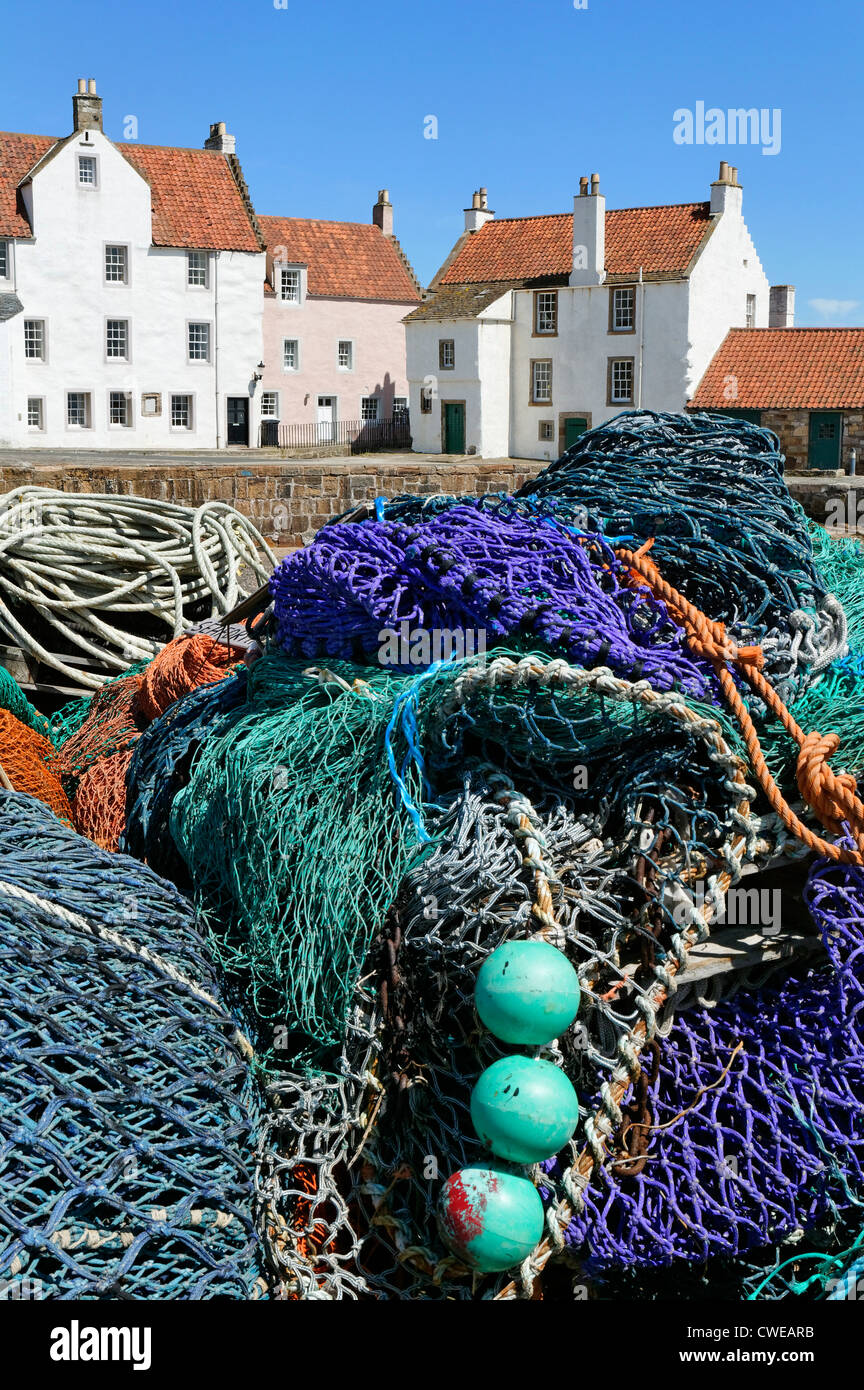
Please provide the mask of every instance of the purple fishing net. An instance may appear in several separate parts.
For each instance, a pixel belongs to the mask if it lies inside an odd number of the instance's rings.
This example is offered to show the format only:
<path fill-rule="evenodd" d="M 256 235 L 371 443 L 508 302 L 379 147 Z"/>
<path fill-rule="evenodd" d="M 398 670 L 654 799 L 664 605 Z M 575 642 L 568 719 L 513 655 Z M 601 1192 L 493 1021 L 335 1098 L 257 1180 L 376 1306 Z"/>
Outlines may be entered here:
<path fill-rule="evenodd" d="M 490 513 L 467 502 L 422 525 L 375 521 L 334 525 L 319 532 L 312 544 L 286 558 L 271 577 L 279 642 L 290 656 L 335 657 L 392 665 L 397 669 L 426 664 L 412 644 L 413 634 L 472 632 L 473 651 L 490 649 L 504 641 L 531 649 L 544 649 L 585 667 L 604 665 L 628 680 L 648 679 L 656 690 L 679 689 L 695 698 L 713 698 L 716 683 L 709 665 L 689 655 L 682 631 L 646 587 L 631 588 L 629 573 L 603 539 L 558 526 L 554 521 Z M 402 638 L 382 656 L 385 629 Z"/>
<path fill-rule="evenodd" d="M 758 993 L 740 993 L 711 1010 L 678 1014 L 672 1034 L 663 1043 L 660 1073 L 649 1102 L 655 1126 L 670 1123 L 668 1129 L 652 1131 L 647 1165 L 638 1176 L 620 1177 L 603 1167 L 585 1193 L 585 1210 L 570 1223 L 567 1243 L 585 1246 L 588 1272 L 599 1273 L 613 1266 L 662 1266 L 677 1258 L 691 1261 L 752 1250 L 862 1204 L 864 1197 L 864 1040 L 860 1023 L 864 953 L 864 870 L 820 860 L 813 865 L 805 896 L 829 956 L 820 967 L 792 972 Z M 739 1041 L 744 1044 L 718 1088 L 696 1095 L 719 1080 Z"/>

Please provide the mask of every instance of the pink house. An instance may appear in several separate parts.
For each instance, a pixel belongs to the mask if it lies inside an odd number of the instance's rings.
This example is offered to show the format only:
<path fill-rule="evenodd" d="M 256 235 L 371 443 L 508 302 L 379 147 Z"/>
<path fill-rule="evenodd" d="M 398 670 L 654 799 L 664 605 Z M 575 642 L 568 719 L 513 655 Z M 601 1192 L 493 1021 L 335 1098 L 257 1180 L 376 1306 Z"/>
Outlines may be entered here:
<path fill-rule="evenodd" d="M 263 431 L 268 420 L 280 421 L 280 444 L 335 441 L 339 424 L 388 420 L 409 408 L 404 316 L 421 301 L 421 290 L 409 262 L 393 234 L 393 210 L 386 190 L 380 191 L 371 225 L 265 216 L 258 217 L 267 251 L 263 325 L 264 352 L 259 407 Z"/>

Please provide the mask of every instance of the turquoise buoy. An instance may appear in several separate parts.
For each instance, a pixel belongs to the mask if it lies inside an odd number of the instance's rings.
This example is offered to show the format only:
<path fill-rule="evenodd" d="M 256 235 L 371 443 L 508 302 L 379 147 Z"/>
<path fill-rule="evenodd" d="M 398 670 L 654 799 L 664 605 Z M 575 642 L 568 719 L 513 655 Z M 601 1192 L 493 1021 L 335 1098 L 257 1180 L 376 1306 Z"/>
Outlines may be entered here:
<path fill-rule="evenodd" d="M 499 1059 L 483 1072 L 472 1091 L 470 1107 L 472 1120 L 479 1138 L 500 1158 L 519 1164 L 531 1164 L 550 1157 L 557 1153 L 572 1135 L 578 1122 L 579 1106 L 575 1090 L 564 1072 L 551 1062 L 515 1055 Z"/>
<path fill-rule="evenodd" d="M 489 955 L 478 973 L 475 991 L 476 1010 L 483 1024 L 493 1035 L 505 1042 L 526 1046 L 540 1046 L 564 1033 L 576 1017 L 580 1001 L 580 987 L 576 971 L 561 951 L 544 941 L 517 940 L 501 945 Z"/>
<path fill-rule="evenodd" d="M 541 1240 L 544 1229 L 544 1211 L 537 1188 L 526 1178 L 512 1172 L 502 1165 L 492 1163 L 462 1169 L 449 1178 L 443 1189 L 438 1210 L 438 1224 L 442 1239 L 451 1251 L 466 1264 L 484 1273 L 503 1271 L 522 1262 Z"/>

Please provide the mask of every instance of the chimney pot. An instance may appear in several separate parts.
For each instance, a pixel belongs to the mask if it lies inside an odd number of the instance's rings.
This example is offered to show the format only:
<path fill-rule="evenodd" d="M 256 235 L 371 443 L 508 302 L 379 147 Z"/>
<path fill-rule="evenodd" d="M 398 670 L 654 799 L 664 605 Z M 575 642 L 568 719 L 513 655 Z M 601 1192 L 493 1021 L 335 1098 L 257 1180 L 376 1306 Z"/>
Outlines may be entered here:
<path fill-rule="evenodd" d="M 102 100 L 96 93 L 96 84 L 94 79 L 78 79 L 78 90 L 73 96 L 73 132 L 78 132 L 92 130 L 102 130 Z"/>
<path fill-rule="evenodd" d="M 580 179 L 580 196 L 588 196 L 589 188 L 589 180 L 587 176 L 582 176 Z"/>
<path fill-rule="evenodd" d="M 204 144 L 204 149 L 234 155 L 236 147 L 235 137 L 227 132 L 227 128 L 224 120 L 210 124 L 210 135 Z"/>
<path fill-rule="evenodd" d="M 465 209 L 465 232 L 477 232 L 487 222 L 494 218 L 494 213 L 488 207 L 488 192 L 486 188 L 482 188 L 473 192 L 471 208 Z"/>
<path fill-rule="evenodd" d="M 591 175 L 591 196 L 598 196 L 600 191 L 600 181 L 599 174 L 595 173 Z"/>
<path fill-rule="evenodd" d="M 373 206 L 372 215 L 372 222 L 387 236 L 393 236 L 393 208 L 389 198 L 389 190 L 381 189 L 378 194 L 378 202 Z"/>

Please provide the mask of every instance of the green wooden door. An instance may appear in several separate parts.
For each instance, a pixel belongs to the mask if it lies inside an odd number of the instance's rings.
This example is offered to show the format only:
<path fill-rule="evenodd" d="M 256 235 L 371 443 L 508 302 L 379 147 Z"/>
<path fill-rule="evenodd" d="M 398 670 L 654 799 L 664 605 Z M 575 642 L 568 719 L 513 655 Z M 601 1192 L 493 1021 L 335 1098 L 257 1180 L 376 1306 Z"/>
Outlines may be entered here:
<path fill-rule="evenodd" d="M 836 470 L 840 467 L 842 428 L 842 414 L 838 412 L 810 412 L 808 463 L 810 469 Z"/>
<path fill-rule="evenodd" d="M 587 431 L 587 419 L 583 417 L 571 417 L 564 420 L 564 445 L 565 451 L 571 447 L 581 435 Z"/>
<path fill-rule="evenodd" d="M 444 402 L 444 431 L 443 452 L 453 454 L 463 454 L 465 450 L 465 407 L 464 403 Z"/>

